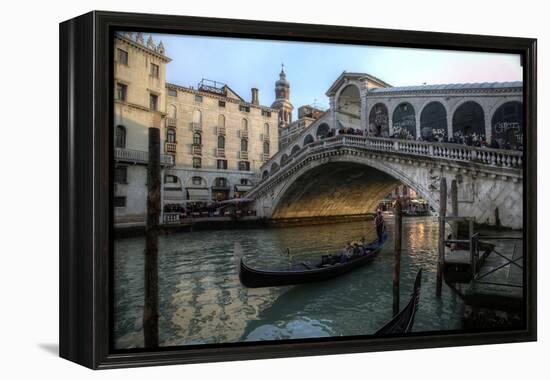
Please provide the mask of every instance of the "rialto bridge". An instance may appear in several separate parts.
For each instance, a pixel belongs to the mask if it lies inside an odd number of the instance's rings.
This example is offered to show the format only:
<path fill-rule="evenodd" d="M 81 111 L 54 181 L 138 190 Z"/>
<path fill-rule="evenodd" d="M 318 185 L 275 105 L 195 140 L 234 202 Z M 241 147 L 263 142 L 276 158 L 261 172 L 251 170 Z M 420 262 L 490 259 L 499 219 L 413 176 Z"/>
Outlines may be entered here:
<path fill-rule="evenodd" d="M 459 215 L 474 216 L 479 223 L 495 224 L 497 214 L 501 225 L 513 228 L 521 228 L 523 211 L 523 163 L 521 150 L 501 149 L 468 146 L 445 142 L 433 142 L 443 137 L 473 135 L 491 141 L 498 138 L 500 145 L 517 148 L 522 144 L 522 83 L 509 83 L 400 87 L 391 87 L 380 80 L 366 74 L 343 73 L 327 92 L 331 108 L 320 118 L 303 130 L 294 142 L 282 149 L 262 166 L 262 178 L 247 195 L 259 216 L 273 219 L 344 215 L 372 213 L 380 201 L 398 185 L 402 183 L 412 188 L 424 198 L 437 210 L 439 206 L 439 185 L 442 175 L 449 182 L 456 178 L 458 186 Z M 363 132 L 363 136 L 338 132 L 351 130 Z M 416 141 L 419 136 L 430 141 Z"/>

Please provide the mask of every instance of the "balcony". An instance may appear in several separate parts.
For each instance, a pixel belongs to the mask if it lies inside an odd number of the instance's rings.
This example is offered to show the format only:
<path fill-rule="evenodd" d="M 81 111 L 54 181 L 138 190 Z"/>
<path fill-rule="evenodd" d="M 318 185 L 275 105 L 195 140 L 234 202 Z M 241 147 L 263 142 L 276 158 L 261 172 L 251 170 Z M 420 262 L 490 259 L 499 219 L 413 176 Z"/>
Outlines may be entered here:
<path fill-rule="evenodd" d="M 169 154 L 172 153 L 176 153 L 177 142 L 165 142 L 165 153 Z"/>
<path fill-rule="evenodd" d="M 202 124 L 200 123 L 196 123 L 192 122 L 191 125 L 192 131 L 195 132 L 202 132 Z"/>
<path fill-rule="evenodd" d="M 270 141 L 270 137 L 269 134 L 262 134 L 261 137 L 262 141 L 264 141 L 265 143 L 265 141 L 269 142 Z"/>
<path fill-rule="evenodd" d="M 224 126 L 218 126 L 217 129 L 217 134 L 220 135 L 226 135 L 226 127 Z"/>
<path fill-rule="evenodd" d="M 239 159 L 244 160 L 248 160 L 248 151 L 240 151 L 239 154 Z"/>
<path fill-rule="evenodd" d="M 261 156 L 261 160 L 264 161 L 268 161 L 270 156 L 269 154 L 265 153 L 264 152 Z"/>
<path fill-rule="evenodd" d="M 115 160 L 121 162 L 126 162 L 136 164 L 148 164 L 148 152 L 146 151 L 135 150 L 123 148 L 115 148 Z M 160 160 L 161 166 L 174 166 L 174 159 L 172 155 L 160 154 Z"/>
<path fill-rule="evenodd" d="M 166 126 L 169 127 L 176 127 L 176 119 L 174 118 L 166 118 Z"/>
<path fill-rule="evenodd" d="M 225 149 L 223 148 L 216 148 L 216 155 L 217 157 L 224 158 L 225 156 Z"/>
<path fill-rule="evenodd" d="M 240 130 L 239 133 L 239 137 L 242 138 L 248 138 L 248 131 L 246 130 Z"/>
<path fill-rule="evenodd" d="M 192 155 L 198 156 L 202 156 L 202 146 L 200 145 L 193 145 L 192 148 Z"/>

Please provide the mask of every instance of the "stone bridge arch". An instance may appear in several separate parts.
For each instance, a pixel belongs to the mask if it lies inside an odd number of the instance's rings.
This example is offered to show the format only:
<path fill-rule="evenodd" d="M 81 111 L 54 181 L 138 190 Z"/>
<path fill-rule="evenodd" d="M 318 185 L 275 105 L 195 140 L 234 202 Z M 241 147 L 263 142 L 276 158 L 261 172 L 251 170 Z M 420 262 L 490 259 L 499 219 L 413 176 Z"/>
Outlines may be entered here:
<path fill-rule="evenodd" d="M 437 209 L 439 201 L 428 189 L 417 183 L 415 178 L 409 176 L 397 169 L 387 165 L 382 161 L 373 157 L 346 155 L 336 155 L 321 161 L 312 161 L 294 173 L 273 194 L 271 215 L 272 219 L 285 218 L 363 214 L 374 212 L 376 207 L 382 199 L 400 184 L 406 185 L 415 191 L 428 201 L 431 207 Z"/>

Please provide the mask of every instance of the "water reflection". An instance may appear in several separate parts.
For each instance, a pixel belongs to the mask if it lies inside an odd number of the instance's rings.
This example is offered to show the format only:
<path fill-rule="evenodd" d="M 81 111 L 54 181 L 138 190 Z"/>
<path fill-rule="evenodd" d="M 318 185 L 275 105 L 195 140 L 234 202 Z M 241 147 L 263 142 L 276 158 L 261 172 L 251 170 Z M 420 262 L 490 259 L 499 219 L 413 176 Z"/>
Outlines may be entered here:
<path fill-rule="evenodd" d="M 392 316 L 392 277 L 393 243 L 391 238 L 378 257 L 370 264 L 339 278 L 320 283 L 288 287 L 250 289 L 242 287 L 238 278 L 238 256 L 243 255 L 254 266 L 269 268 L 289 265 L 286 248 L 291 250 L 293 261 L 315 261 L 322 254 L 339 251 L 349 241 L 375 238 L 372 221 L 341 224 L 257 230 L 205 231 L 161 236 L 159 243 L 159 329 L 161 345 L 167 346 L 272 339 L 372 334 Z M 404 218 L 404 234 L 401 279 L 401 302 L 403 307 L 408 299 L 417 269 L 422 267 L 424 271 L 420 308 L 415 323 L 414 331 L 432 331 L 459 328 L 463 304 L 446 288 L 441 299 L 434 298 L 438 230 L 436 222 L 428 218 Z M 143 260 L 144 238 L 134 238 L 115 241 L 115 340 L 117 349 L 143 346 L 141 319 L 143 300 Z M 389 220 L 388 231 L 393 237 L 392 224 Z"/>

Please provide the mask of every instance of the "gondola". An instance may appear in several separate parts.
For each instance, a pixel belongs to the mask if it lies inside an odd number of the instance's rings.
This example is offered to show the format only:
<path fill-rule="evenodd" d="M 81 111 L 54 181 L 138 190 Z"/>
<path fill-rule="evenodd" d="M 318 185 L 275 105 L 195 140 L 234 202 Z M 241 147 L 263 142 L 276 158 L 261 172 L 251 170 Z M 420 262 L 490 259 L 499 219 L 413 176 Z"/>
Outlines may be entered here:
<path fill-rule="evenodd" d="M 396 335 L 408 333 L 412 330 L 415 315 L 418 308 L 421 284 L 422 271 L 421 269 L 417 272 L 412 295 L 407 305 L 392 319 L 381 328 L 374 334 L 378 336 L 385 335 Z"/>
<path fill-rule="evenodd" d="M 321 261 L 315 264 L 301 263 L 292 265 L 290 268 L 277 270 L 262 270 L 249 267 L 241 257 L 239 279 L 244 286 L 253 288 L 275 286 L 282 286 L 308 283 L 327 280 L 344 274 L 363 266 L 372 261 L 380 251 L 387 239 L 387 234 L 383 233 L 382 242 L 377 239 L 364 247 L 365 252 L 360 255 L 350 257 L 347 262 L 340 263 L 338 259 L 339 255 L 326 255 L 322 256 Z"/>

